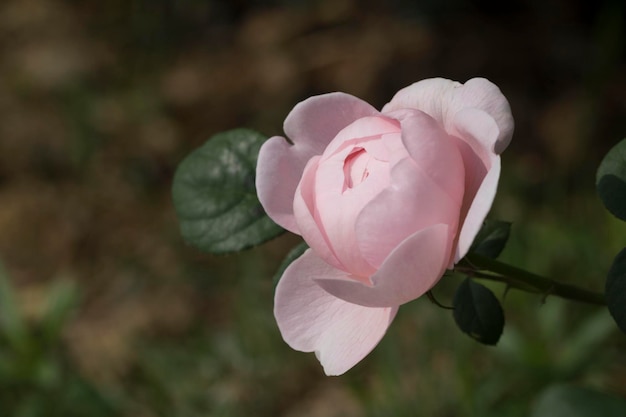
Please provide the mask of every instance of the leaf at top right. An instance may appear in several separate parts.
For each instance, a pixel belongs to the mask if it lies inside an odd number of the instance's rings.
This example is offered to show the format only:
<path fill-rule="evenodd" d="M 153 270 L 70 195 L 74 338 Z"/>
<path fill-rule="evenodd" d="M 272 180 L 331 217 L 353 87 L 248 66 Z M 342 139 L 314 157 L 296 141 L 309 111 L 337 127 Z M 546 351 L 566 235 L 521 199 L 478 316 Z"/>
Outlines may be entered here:
<path fill-rule="evenodd" d="M 610 212 L 621 220 L 626 221 L 626 139 L 623 139 L 606 154 L 598 169 L 596 177 L 596 185 L 598 193 L 605 206 Z"/>

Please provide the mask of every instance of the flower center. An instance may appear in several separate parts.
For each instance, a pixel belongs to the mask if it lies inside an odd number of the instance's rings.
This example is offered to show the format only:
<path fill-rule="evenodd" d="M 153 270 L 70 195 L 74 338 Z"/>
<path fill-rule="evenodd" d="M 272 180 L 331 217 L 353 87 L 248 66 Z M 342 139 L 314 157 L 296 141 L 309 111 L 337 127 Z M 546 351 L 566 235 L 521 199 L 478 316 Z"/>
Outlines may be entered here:
<path fill-rule="evenodd" d="M 344 182 L 343 191 L 354 188 L 363 182 L 369 175 L 368 165 L 370 160 L 370 156 L 364 148 L 358 147 L 353 149 L 344 161 L 343 171 L 344 173 Z"/>

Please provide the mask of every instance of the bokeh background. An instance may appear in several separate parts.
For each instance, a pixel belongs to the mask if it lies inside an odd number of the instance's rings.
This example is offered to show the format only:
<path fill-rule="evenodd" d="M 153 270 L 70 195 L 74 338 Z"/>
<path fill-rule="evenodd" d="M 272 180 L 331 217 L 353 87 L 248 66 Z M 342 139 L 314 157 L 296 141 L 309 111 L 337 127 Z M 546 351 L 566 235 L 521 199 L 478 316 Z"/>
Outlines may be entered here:
<path fill-rule="evenodd" d="M 512 237 L 501 258 L 524 268 L 600 292 L 613 256 L 626 244 L 626 227 L 606 213 L 594 191 L 595 170 L 606 151 L 626 135 L 625 7 L 623 1 L 366 0 L 178 0 L 3 0 L 0 4 L 0 258 L 5 268 L 0 274 L 0 416 L 124 416 L 143 417 L 248 416 L 297 417 L 424 416 L 528 416 L 546 390 L 558 383 L 590 388 L 616 396 L 626 396 L 626 340 L 602 309 L 511 291 L 503 300 L 508 323 L 498 347 L 482 347 L 456 329 L 450 313 L 421 299 L 404 306 L 384 339 L 371 355 L 342 378 L 326 378 L 313 355 L 293 352 L 281 339 L 272 316 L 272 275 L 297 238 L 287 234 L 261 247 L 233 256 L 210 256 L 185 245 L 179 235 L 170 195 L 173 172 L 183 157 L 218 131 L 245 126 L 269 135 L 282 134 L 282 121 L 294 104 L 310 95 L 333 91 L 346 91 L 381 107 L 398 89 L 424 78 L 439 76 L 463 81 L 481 75 L 495 82 L 509 99 L 517 122 L 514 141 L 504 155 L 500 191 L 490 217 L 513 222 Z M 435 290 L 440 301 L 448 305 L 459 277 L 447 277 Z M 496 285 L 491 287 L 500 297 L 505 289 Z"/>

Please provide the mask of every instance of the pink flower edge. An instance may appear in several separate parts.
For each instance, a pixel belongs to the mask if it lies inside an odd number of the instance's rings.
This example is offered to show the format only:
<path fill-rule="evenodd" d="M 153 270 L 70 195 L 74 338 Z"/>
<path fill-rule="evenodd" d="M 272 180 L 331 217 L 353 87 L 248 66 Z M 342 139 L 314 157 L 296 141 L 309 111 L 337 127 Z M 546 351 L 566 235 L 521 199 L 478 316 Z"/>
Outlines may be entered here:
<path fill-rule="evenodd" d="M 314 280 L 315 276 L 338 277 L 345 273 L 330 266 L 309 249 L 286 269 L 276 289 L 275 297 L 274 314 L 283 339 L 293 349 L 305 352 L 314 352 L 323 367 L 325 374 L 331 376 L 341 375 L 354 366 L 370 353 L 383 337 L 397 312 L 398 307 L 370 308 L 347 302 L 330 294 L 320 287 Z"/>
<path fill-rule="evenodd" d="M 433 117 L 443 126 L 446 131 L 451 131 L 456 113 L 468 108 L 475 108 L 484 111 L 492 117 L 499 129 L 499 135 L 490 143 L 488 149 L 498 154 L 502 153 L 506 148 L 511 140 L 514 128 L 514 122 L 509 103 L 497 86 L 485 78 L 475 78 L 468 80 L 465 84 L 441 78 L 433 78 L 420 81 L 402 89 L 396 93 L 390 102 L 384 106 L 382 112 L 387 113 L 395 110 L 407 108 L 419 109 Z"/>

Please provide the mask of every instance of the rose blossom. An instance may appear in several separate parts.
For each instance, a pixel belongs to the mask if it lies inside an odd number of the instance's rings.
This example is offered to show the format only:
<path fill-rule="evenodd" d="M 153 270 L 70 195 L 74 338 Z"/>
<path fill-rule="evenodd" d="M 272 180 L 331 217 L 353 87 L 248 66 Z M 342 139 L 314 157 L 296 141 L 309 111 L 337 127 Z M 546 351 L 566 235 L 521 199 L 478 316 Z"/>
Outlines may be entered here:
<path fill-rule="evenodd" d="M 500 172 L 500 154 L 509 143 L 514 128 L 508 102 L 497 87 L 486 79 L 474 78 L 463 84 L 439 78 L 423 80 L 399 91 L 380 112 L 362 100 L 344 93 L 333 93 L 312 97 L 296 105 L 284 122 L 284 130 L 291 143 L 278 136 L 270 138 L 261 148 L 258 160 L 256 183 L 259 198 L 268 215 L 285 229 L 302 236 L 310 248 L 286 269 L 276 289 L 274 313 L 283 338 L 293 349 L 315 353 L 328 375 L 342 374 L 356 364 L 374 348 L 386 331 L 400 305 L 419 297 L 433 287 L 443 274 L 466 254 L 492 204 Z"/>

